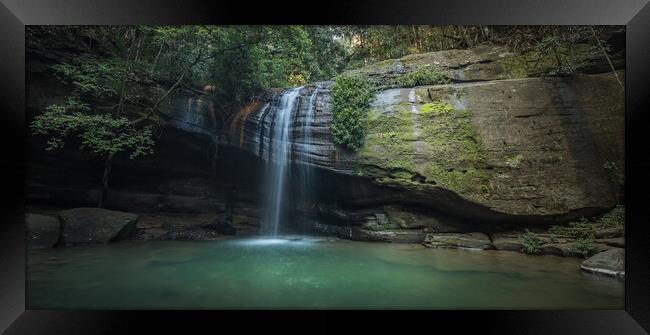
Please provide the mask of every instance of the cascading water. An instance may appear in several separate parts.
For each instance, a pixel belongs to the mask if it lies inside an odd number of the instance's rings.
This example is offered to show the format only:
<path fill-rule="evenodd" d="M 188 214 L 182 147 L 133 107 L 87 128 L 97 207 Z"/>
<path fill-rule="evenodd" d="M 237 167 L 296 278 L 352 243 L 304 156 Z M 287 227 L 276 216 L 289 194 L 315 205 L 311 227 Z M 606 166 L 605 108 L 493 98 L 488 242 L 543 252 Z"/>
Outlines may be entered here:
<path fill-rule="evenodd" d="M 306 154 L 310 153 L 314 151 L 311 147 L 314 143 L 312 139 L 313 133 L 312 125 L 316 108 L 316 99 L 320 90 L 320 86 L 316 86 L 310 97 L 308 110 L 307 110 L 302 127 L 303 142 L 304 147 L 303 150 Z M 303 173 L 303 190 L 309 190 L 310 188 L 312 167 L 308 164 L 304 164 Z M 311 159 L 308 155 L 305 159 L 306 163 L 311 163 Z M 306 194 L 306 196 L 310 196 L 312 194 Z"/>
<path fill-rule="evenodd" d="M 267 198 L 268 202 L 264 219 L 261 229 L 262 233 L 266 235 L 277 235 L 282 217 L 282 205 L 284 197 L 285 179 L 290 158 L 290 124 L 301 86 L 287 91 L 282 96 L 272 122 L 270 131 L 272 136 L 269 145 L 269 159 L 267 163 L 268 177 Z"/>

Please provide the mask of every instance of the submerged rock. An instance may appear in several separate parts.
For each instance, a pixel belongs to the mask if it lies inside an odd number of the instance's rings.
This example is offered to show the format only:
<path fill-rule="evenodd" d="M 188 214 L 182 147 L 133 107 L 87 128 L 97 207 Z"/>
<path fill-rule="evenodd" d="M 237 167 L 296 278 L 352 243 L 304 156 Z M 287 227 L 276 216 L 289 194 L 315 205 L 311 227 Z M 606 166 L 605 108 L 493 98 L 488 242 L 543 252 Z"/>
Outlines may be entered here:
<path fill-rule="evenodd" d="M 435 248 L 460 248 L 485 249 L 491 249 L 491 243 L 490 239 L 486 234 L 473 232 L 475 233 L 467 233 L 463 234 L 453 233 L 445 233 L 427 234 L 423 243 L 426 247 Z"/>
<path fill-rule="evenodd" d="M 168 240 L 177 241 L 192 240 L 196 241 L 205 240 L 213 240 L 218 238 L 219 234 L 215 231 L 202 229 L 198 227 L 191 227 L 186 229 L 180 230 L 172 230 L 167 232 L 158 239 L 163 240 Z"/>
<path fill-rule="evenodd" d="M 117 240 L 124 239 L 131 236 L 135 231 L 138 215 L 129 213 L 98 208 L 87 208 L 77 208 L 58 212 L 63 224 L 62 242 L 67 245 L 102 244 Z"/>
<path fill-rule="evenodd" d="M 203 226 L 203 228 L 205 228 L 213 230 L 219 233 L 219 234 L 228 235 L 235 235 L 237 232 L 236 228 L 231 224 L 225 221 L 219 220 L 214 220 L 209 223 Z"/>
<path fill-rule="evenodd" d="M 58 218 L 46 215 L 26 213 L 25 218 L 27 229 L 27 249 L 41 249 L 52 248 L 59 241 L 61 233 L 61 226 Z"/>
<path fill-rule="evenodd" d="M 624 262 L 625 258 L 625 250 L 620 248 L 613 249 L 601 252 L 585 260 L 581 265 L 581 269 L 584 271 L 597 274 L 602 274 L 610 276 L 623 278 L 625 274 L 625 266 Z"/>

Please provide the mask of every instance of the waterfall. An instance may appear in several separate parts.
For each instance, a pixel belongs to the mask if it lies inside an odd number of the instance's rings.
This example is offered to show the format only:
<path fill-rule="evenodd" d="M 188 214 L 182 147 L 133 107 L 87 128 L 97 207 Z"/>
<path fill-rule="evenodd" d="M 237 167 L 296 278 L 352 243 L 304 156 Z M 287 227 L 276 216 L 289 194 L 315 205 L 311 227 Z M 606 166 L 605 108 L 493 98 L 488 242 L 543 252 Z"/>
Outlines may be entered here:
<path fill-rule="evenodd" d="M 277 109 L 273 117 L 270 131 L 271 137 L 269 143 L 269 158 L 267 162 L 267 175 L 269 178 L 267 185 L 267 207 L 261 229 L 263 234 L 272 235 L 277 235 L 282 217 L 282 206 L 284 197 L 285 181 L 290 158 L 290 125 L 292 116 L 301 87 L 291 89 L 284 93 L 281 98 Z"/>

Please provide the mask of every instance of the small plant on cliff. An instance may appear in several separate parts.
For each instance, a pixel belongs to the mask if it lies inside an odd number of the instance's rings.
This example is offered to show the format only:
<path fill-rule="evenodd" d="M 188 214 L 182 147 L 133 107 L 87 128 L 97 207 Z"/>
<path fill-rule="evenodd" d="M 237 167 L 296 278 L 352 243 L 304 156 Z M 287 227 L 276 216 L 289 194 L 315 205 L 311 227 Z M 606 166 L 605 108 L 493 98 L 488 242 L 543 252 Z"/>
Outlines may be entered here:
<path fill-rule="evenodd" d="M 584 217 L 580 217 L 578 221 L 570 222 L 567 226 L 555 225 L 550 227 L 549 232 L 550 233 L 558 237 L 581 238 L 585 238 L 590 236 L 594 232 L 596 228 L 593 223 L 588 219 Z"/>
<path fill-rule="evenodd" d="M 542 247 L 542 242 L 536 234 L 526 229 L 524 235 L 523 233 L 520 237 L 523 247 L 523 251 L 527 254 L 537 254 L 541 253 Z"/>
<path fill-rule="evenodd" d="M 625 206 L 619 205 L 608 213 L 602 216 L 596 223 L 606 228 L 614 228 L 618 230 L 622 234 L 624 233 L 625 225 Z"/>
<path fill-rule="evenodd" d="M 437 70 L 431 68 L 425 67 L 421 67 L 414 71 L 409 72 L 402 76 L 398 78 L 397 83 L 399 86 L 406 87 L 411 87 L 427 85 L 438 85 L 450 83 L 450 80 L 441 72 Z"/>
<path fill-rule="evenodd" d="M 584 257 L 586 257 L 590 255 L 594 252 L 595 248 L 593 242 L 594 244 L 594 235 L 589 235 L 591 236 L 578 238 L 574 243 L 573 250 L 579 253 Z"/>
<path fill-rule="evenodd" d="M 358 150 L 363 144 L 366 127 L 366 114 L 374 94 L 373 84 L 366 79 L 354 76 L 338 76 L 332 87 L 332 102 L 333 118 L 331 126 L 331 132 L 336 144 L 342 145 L 351 150 Z"/>

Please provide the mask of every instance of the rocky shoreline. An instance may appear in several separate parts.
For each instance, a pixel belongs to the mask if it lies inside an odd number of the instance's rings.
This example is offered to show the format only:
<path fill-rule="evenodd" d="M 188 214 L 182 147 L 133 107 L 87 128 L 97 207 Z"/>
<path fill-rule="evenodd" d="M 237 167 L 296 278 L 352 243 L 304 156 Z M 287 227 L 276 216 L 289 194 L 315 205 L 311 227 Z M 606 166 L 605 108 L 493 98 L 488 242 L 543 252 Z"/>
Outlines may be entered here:
<path fill-rule="evenodd" d="M 243 220 L 234 224 L 223 219 L 215 219 L 212 215 L 202 214 L 154 213 L 136 214 L 97 208 L 84 207 L 57 211 L 47 210 L 26 214 L 27 234 L 27 249 L 43 249 L 87 245 L 101 245 L 122 240 L 185 240 L 208 241 L 219 240 L 233 235 L 250 236 L 258 234 L 258 225 Z M 417 243 L 429 248 L 448 248 L 507 251 L 525 253 L 526 241 L 522 238 L 523 232 L 511 232 L 487 234 L 479 232 L 459 233 L 425 233 L 422 241 L 422 233 L 405 230 L 374 231 L 359 235 L 360 229 L 348 236 L 335 234 L 336 236 L 353 240 L 402 243 Z M 601 238 L 595 239 L 589 255 L 576 250 L 576 239 L 555 237 L 551 234 L 535 234 L 541 243 L 539 251 L 535 255 L 549 255 L 565 257 L 589 257 L 580 265 L 584 272 L 620 278 L 624 278 L 624 249 L 625 245 L 623 237 L 615 237 L 602 230 L 597 233 Z"/>

